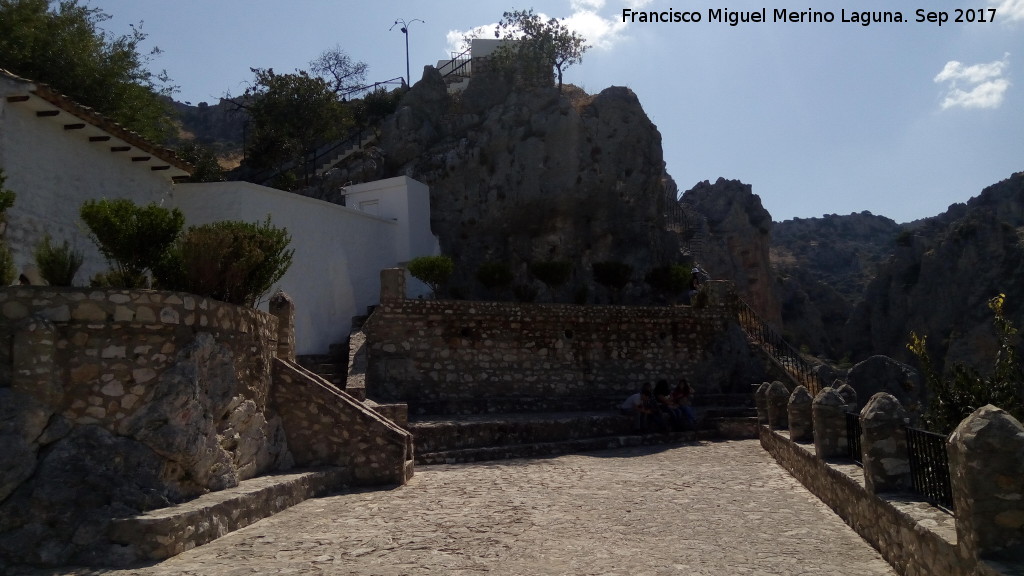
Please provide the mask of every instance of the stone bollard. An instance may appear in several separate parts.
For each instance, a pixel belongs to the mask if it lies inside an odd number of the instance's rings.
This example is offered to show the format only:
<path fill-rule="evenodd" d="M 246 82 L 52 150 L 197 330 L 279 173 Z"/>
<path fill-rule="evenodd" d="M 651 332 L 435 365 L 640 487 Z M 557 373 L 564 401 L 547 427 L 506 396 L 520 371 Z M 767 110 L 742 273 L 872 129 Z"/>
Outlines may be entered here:
<path fill-rule="evenodd" d="M 788 428 L 788 402 L 790 393 L 787 387 L 781 381 L 773 381 L 768 389 L 767 394 L 769 425 L 772 429 L 784 430 Z"/>
<path fill-rule="evenodd" d="M 852 386 L 847 383 L 844 383 L 834 389 L 843 398 L 846 405 L 846 412 L 858 412 L 858 396 L 856 391 Z"/>
<path fill-rule="evenodd" d="M 845 404 L 843 399 L 832 387 L 826 387 L 818 393 L 812 404 L 812 412 L 815 452 L 818 459 L 825 459 L 839 457 L 846 457 L 848 453 L 847 429 L 844 408 Z"/>
<path fill-rule="evenodd" d="M 813 399 L 806 387 L 801 385 L 796 388 L 790 396 L 788 402 L 788 419 L 790 439 L 795 442 L 802 442 L 813 441 L 813 422 L 812 407 Z"/>
<path fill-rule="evenodd" d="M 950 436 L 947 445 L 950 467 L 953 500 L 956 511 L 956 524 L 958 545 L 965 556 L 976 559 L 992 557 L 1019 558 L 1024 554 L 1024 426 L 1006 412 L 991 405 L 986 405 L 977 410 L 961 422 Z"/>
<path fill-rule="evenodd" d="M 860 413 L 862 434 L 863 469 L 867 491 L 873 494 L 911 489 L 912 483 L 904 422 L 906 417 L 906 412 L 898 400 L 889 393 L 879 392 L 872 396 Z"/>
<path fill-rule="evenodd" d="M 278 332 L 277 357 L 294 362 L 296 358 L 295 339 L 295 308 L 294 303 L 290 296 L 279 289 L 271 298 L 268 303 L 268 312 L 278 318 Z"/>
<path fill-rule="evenodd" d="M 755 400 L 759 425 L 769 425 L 767 393 L 770 386 L 769 382 L 763 382 L 758 388 L 755 394 Z"/>
<path fill-rule="evenodd" d="M 381 270 L 380 275 L 380 298 L 381 302 L 396 300 L 402 300 L 406 298 L 405 269 L 401 268 L 390 268 Z"/>

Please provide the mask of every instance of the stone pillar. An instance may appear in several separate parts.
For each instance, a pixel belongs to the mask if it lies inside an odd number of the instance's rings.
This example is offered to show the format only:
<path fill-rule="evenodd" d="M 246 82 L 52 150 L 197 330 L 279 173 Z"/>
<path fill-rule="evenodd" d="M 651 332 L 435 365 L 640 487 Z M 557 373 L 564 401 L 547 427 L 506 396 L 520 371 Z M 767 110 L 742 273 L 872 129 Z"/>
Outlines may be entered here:
<path fill-rule="evenodd" d="M 770 386 L 769 382 L 763 382 L 757 389 L 755 393 L 755 401 L 758 418 L 758 424 L 763 425 L 768 425 L 769 421 L 767 397 L 767 393 Z"/>
<path fill-rule="evenodd" d="M 953 499 L 955 508 L 958 545 L 965 556 L 976 559 L 990 557 L 1021 558 L 1024 553 L 1024 426 L 1006 412 L 991 405 L 987 405 L 977 410 L 960 423 L 948 440 L 947 447 L 949 458 Z"/>
<path fill-rule="evenodd" d="M 813 422 L 812 407 L 813 399 L 806 387 L 801 385 L 796 388 L 790 396 L 788 402 L 788 421 L 791 440 L 802 442 L 813 441 Z"/>
<path fill-rule="evenodd" d="M 815 453 L 818 458 L 823 459 L 848 456 L 848 446 L 846 420 L 844 409 L 845 404 L 842 397 L 831 387 L 826 387 L 815 397 L 812 406 L 812 411 Z"/>
<path fill-rule="evenodd" d="M 790 393 L 787 387 L 781 381 L 773 381 L 768 389 L 767 396 L 769 424 L 772 429 L 777 429 L 781 430 L 788 429 L 788 402 Z"/>
<path fill-rule="evenodd" d="M 879 392 L 872 396 L 860 413 L 862 434 L 861 444 L 864 476 L 867 490 L 873 494 L 911 489 L 912 484 L 904 421 L 906 417 L 906 412 L 898 400 L 889 393 Z"/>
<path fill-rule="evenodd" d="M 381 270 L 380 275 L 380 281 L 381 285 L 380 298 L 381 302 L 396 300 L 402 300 L 406 298 L 405 269 L 401 268 L 390 268 Z"/>
<path fill-rule="evenodd" d="M 277 357 L 290 361 L 295 361 L 296 357 L 295 344 L 295 309 L 293 301 L 289 295 L 279 290 L 270 299 L 268 305 L 268 311 L 278 319 L 278 334 Z"/>
<path fill-rule="evenodd" d="M 842 397 L 846 405 L 847 412 L 858 412 L 858 396 L 856 390 L 847 383 L 844 383 L 835 388 L 836 392 Z"/>

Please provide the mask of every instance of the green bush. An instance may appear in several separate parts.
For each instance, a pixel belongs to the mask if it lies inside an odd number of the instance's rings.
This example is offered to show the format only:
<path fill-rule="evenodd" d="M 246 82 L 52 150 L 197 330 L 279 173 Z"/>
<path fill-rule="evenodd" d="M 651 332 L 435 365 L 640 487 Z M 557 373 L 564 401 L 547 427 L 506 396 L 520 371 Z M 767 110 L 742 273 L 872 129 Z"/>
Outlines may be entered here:
<path fill-rule="evenodd" d="M 83 252 L 72 249 L 66 240 L 59 246 L 53 245 L 51 237 L 47 234 L 36 246 L 34 252 L 34 258 L 41 276 L 52 286 L 72 286 L 75 275 L 83 263 Z"/>
<path fill-rule="evenodd" d="M 559 288 L 567 283 L 571 277 L 572 267 L 571 262 L 567 261 L 558 260 L 556 261 L 547 261 L 533 262 L 529 264 L 529 273 L 546 285 L 549 291 L 552 301 L 555 300 L 556 292 Z"/>
<path fill-rule="evenodd" d="M 223 221 L 189 228 L 179 241 L 173 245 L 156 271 L 160 284 L 164 288 L 189 292 L 234 304 L 255 307 L 261 299 L 284 275 L 291 265 L 294 251 L 288 249 L 291 239 L 287 229 L 273 227 L 269 217 L 262 223 L 249 223 L 237 221 Z"/>
<path fill-rule="evenodd" d="M 505 288 L 512 283 L 514 276 L 508 265 L 503 262 L 484 262 L 478 269 L 476 275 L 477 280 L 486 288 L 490 290 L 500 290 Z"/>
<path fill-rule="evenodd" d="M 1005 410 L 1019 420 L 1024 419 L 1024 370 L 1019 359 L 1017 347 L 1018 331 L 1004 314 L 1005 294 L 1000 294 L 987 302 L 994 315 L 993 321 L 998 342 L 998 348 L 991 373 L 985 376 L 974 368 L 957 362 L 946 375 L 939 375 L 932 365 L 927 349 L 926 337 L 912 332 L 907 347 L 917 358 L 930 393 L 927 410 L 924 418 L 926 426 L 934 432 L 947 434 L 975 410 L 987 404 L 992 404 Z"/>
<path fill-rule="evenodd" d="M 145 272 L 154 270 L 165 257 L 168 249 L 179 236 L 184 224 L 184 215 L 177 209 L 170 210 L 154 204 L 141 207 L 126 199 L 106 200 L 89 200 L 80 208 L 80 216 L 90 230 L 90 236 L 102 253 L 112 265 L 112 273 L 103 276 L 112 283 L 110 287 L 137 288 L 145 286 Z"/>
<path fill-rule="evenodd" d="M 656 267 L 649 272 L 645 277 L 645 281 L 657 292 L 669 296 L 673 296 L 681 294 L 689 288 L 691 279 L 691 272 L 688 267 L 678 264 Z"/>
<path fill-rule="evenodd" d="M 450 257 L 443 255 L 436 256 L 424 256 L 415 258 L 408 263 L 406 268 L 414 278 L 416 278 L 425 283 L 431 290 L 434 297 L 436 298 L 442 285 L 446 283 L 454 271 L 454 263 Z"/>
<path fill-rule="evenodd" d="M 12 255 L 6 243 L 0 238 L 0 286 L 8 286 L 12 284 L 16 275 L 16 269 Z"/>

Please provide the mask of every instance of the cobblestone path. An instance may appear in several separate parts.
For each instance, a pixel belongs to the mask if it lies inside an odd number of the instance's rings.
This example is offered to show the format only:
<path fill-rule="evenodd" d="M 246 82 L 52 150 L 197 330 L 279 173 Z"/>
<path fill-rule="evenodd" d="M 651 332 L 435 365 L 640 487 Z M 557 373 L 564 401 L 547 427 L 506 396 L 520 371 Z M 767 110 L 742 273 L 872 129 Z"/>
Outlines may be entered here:
<path fill-rule="evenodd" d="M 105 574 L 227 576 L 259 574 L 446 575 L 530 575 L 534 574 L 734 576 L 738 575 L 853 576 L 895 575 L 894 571 L 870 546 L 772 460 L 756 440 L 692 443 L 667 447 L 644 447 L 541 459 L 420 467 L 409 485 L 391 490 L 350 493 L 312 500 L 207 545 L 144 569 L 95 572 Z"/>

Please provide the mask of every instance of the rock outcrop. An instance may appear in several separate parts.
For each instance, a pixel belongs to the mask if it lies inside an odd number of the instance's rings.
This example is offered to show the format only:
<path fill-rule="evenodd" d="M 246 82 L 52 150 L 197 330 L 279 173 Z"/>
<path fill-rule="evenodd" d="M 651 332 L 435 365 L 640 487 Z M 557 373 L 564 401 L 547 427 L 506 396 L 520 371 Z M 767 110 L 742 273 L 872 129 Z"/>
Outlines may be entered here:
<path fill-rule="evenodd" d="M 733 281 L 740 296 L 766 321 L 778 327 L 782 321 L 774 291 L 769 254 L 771 242 L 772 221 L 770 214 L 764 209 L 758 196 L 752 193 L 752 187 L 739 181 L 720 178 L 713 185 L 705 180 L 684 193 L 679 202 L 702 214 L 706 223 L 706 229 L 700 232 L 705 238 L 699 260 L 701 264 L 713 278 Z"/>
<path fill-rule="evenodd" d="M 442 251 L 456 261 L 456 271 L 450 283 L 451 295 L 474 298 L 495 297 L 476 280 L 477 269 L 486 262 L 504 263 L 513 274 L 517 295 L 564 301 L 608 301 L 608 291 L 593 281 L 592 264 L 612 260 L 632 267 L 630 282 L 619 296 L 626 302 L 644 301 L 650 294 L 643 277 L 652 268 L 680 262 L 679 239 L 669 228 L 666 212 L 675 199 L 675 188 L 664 169 L 660 134 L 645 114 L 636 95 L 627 88 L 613 86 L 592 97 L 575 88 L 512 88 L 501 75 L 475 76 L 464 94 L 450 95 L 437 70 L 427 66 L 423 78 L 405 96 L 398 111 L 382 125 L 380 142 L 383 167 L 378 176 L 408 175 L 431 186 L 432 231 L 438 235 Z M 529 263 L 566 260 L 572 264 L 571 279 L 549 295 L 542 283 L 529 274 Z"/>

